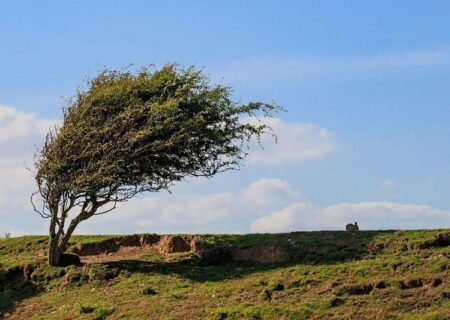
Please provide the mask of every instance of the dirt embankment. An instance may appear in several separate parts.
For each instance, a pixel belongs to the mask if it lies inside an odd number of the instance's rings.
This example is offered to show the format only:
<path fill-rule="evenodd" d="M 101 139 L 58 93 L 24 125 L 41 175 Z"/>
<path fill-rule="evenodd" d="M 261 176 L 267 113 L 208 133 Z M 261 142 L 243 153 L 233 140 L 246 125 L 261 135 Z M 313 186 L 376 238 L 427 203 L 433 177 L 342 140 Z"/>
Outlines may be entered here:
<path fill-rule="evenodd" d="M 285 245 L 277 244 L 260 244 L 244 248 L 240 248 L 236 246 L 219 246 L 208 248 L 201 246 L 202 236 L 196 235 L 180 235 L 174 236 L 168 235 L 146 234 L 138 234 L 134 235 L 117 237 L 98 242 L 90 243 L 79 243 L 73 246 L 70 251 L 80 256 L 83 262 L 91 263 L 96 262 L 118 261 L 126 259 L 137 258 L 146 254 L 157 254 L 162 255 L 174 253 L 192 252 L 211 264 L 219 264 L 231 261 L 251 261 L 261 263 L 279 263 L 291 261 L 295 258 Z"/>
<path fill-rule="evenodd" d="M 84 260 L 94 261 L 115 260 L 120 260 L 127 257 L 148 253 L 154 253 L 162 254 L 197 251 L 196 243 L 198 236 L 189 235 L 179 236 L 148 234 L 135 234 L 137 235 L 124 236 L 112 238 L 103 241 L 92 243 L 79 243 L 72 247 L 70 251 L 80 256 Z"/>
<path fill-rule="evenodd" d="M 270 241 L 262 241 L 238 245 L 234 243 L 219 242 L 215 244 L 208 241 L 207 237 L 199 235 L 172 235 L 140 234 L 125 236 L 119 236 L 98 242 L 88 243 L 78 243 L 71 248 L 72 252 L 80 256 L 83 262 L 99 262 L 116 261 L 128 259 L 140 259 L 147 255 L 164 255 L 174 253 L 182 253 L 191 252 L 201 257 L 203 261 L 212 264 L 220 264 L 232 261 L 249 261 L 268 264 L 304 261 L 310 262 L 319 261 L 344 261 L 354 259 L 368 253 L 372 254 L 384 249 L 368 240 L 359 239 L 346 233 L 332 232 L 322 232 L 320 236 L 308 239 L 309 234 L 296 233 L 273 235 Z M 421 251 L 425 247 L 440 247 L 449 245 L 450 233 L 441 233 L 431 240 L 425 242 L 419 246 Z"/>

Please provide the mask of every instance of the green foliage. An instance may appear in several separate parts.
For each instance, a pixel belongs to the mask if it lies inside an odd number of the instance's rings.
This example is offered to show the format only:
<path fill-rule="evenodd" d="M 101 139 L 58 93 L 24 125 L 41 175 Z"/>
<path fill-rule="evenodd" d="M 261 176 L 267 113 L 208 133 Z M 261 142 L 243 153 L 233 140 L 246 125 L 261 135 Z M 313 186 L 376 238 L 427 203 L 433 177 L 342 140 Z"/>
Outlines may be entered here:
<path fill-rule="evenodd" d="M 48 134 L 44 146 L 37 157 L 35 165 L 38 190 L 43 200 L 43 207 L 34 207 L 43 217 L 50 218 L 50 242 L 49 264 L 58 264 L 62 252 L 66 250 L 67 243 L 78 224 L 94 215 L 107 212 L 115 208 L 117 202 L 125 201 L 141 192 L 153 192 L 169 188 L 175 183 L 187 177 L 212 176 L 218 173 L 239 168 L 240 162 L 246 155 L 246 147 L 252 138 L 259 139 L 261 135 L 271 130 L 264 123 L 256 121 L 242 121 L 243 117 L 251 118 L 258 115 L 270 116 L 280 108 L 272 104 L 256 102 L 241 105 L 231 100 L 231 88 L 224 86 L 211 84 L 207 76 L 194 68 L 181 69 L 174 65 L 167 65 L 158 70 L 143 69 L 136 73 L 125 71 L 104 71 L 88 82 L 87 88 L 79 90 L 64 110 L 64 118 L 61 126 Z M 73 218 L 65 231 L 65 221 L 71 209 L 80 206 L 79 215 Z"/>
<path fill-rule="evenodd" d="M 211 85 L 207 77 L 195 68 L 179 69 L 173 65 L 167 65 L 161 69 L 153 72 L 146 68 L 135 74 L 127 71 L 104 71 L 89 82 L 87 90 L 79 90 L 66 109 L 62 126 L 50 135 L 36 163 L 37 171 L 36 179 L 43 193 L 98 194 L 113 189 L 124 198 L 141 191 L 156 191 L 169 188 L 171 184 L 187 176 L 210 175 L 229 169 L 235 169 L 244 155 L 242 143 L 266 131 L 267 127 L 262 124 L 243 123 L 240 119 L 243 115 L 252 116 L 258 111 L 267 116 L 277 108 L 273 105 L 256 102 L 240 106 L 231 100 L 229 87 Z"/>

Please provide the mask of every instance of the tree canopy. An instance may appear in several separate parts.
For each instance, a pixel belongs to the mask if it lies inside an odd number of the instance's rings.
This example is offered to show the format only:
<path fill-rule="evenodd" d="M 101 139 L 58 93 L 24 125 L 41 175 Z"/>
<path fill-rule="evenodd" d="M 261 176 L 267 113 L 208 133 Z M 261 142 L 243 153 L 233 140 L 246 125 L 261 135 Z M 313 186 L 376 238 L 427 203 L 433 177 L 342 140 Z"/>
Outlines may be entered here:
<path fill-rule="evenodd" d="M 246 146 L 252 138 L 258 138 L 269 129 L 264 123 L 242 121 L 243 116 L 253 117 L 257 115 L 270 116 L 279 108 L 273 104 L 257 102 L 242 104 L 234 102 L 231 97 L 231 88 L 220 85 L 212 85 L 208 77 L 200 70 L 193 68 L 182 69 L 174 65 L 167 65 L 158 70 L 143 69 L 138 72 L 105 70 L 89 81 L 85 89 L 79 89 L 64 110 L 63 123 L 47 135 L 45 143 L 35 162 L 38 191 L 43 200 L 43 207 L 35 208 L 43 217 L 50 218 L 50 235 L 51 245 L 49 257 L 50 264 L 58 264 L 61 254 L 66 248 L 67 242 L 77 225 L 92 216 L 112 210 L 118 202 L 125 201 L 138 193 L 147 191 L 152 192 L 170 188 L 174 183 L 187 177 L 212 176 L 220 172 L 239 168 L 241 160 L 246 156 Z M 76 209 L 77 213 L 66 229 L 65 224 L 68 217 Z"/>

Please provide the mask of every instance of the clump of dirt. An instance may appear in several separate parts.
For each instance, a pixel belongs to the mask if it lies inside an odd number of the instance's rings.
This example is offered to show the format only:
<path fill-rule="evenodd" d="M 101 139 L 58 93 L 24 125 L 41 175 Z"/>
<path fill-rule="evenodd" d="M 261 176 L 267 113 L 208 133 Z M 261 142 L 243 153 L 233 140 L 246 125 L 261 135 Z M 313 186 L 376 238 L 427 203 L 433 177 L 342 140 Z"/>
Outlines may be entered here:
<path fill-rule="evenodd" d="M 344 302 L 344 300 L 342 298 L 338 297 L 332 297 L 331 299 L 327 301 L 326 305 L 328 308 L 332 308 L 337 307 L 343 304 Z"/>
<path fill-rule="evenodd" d="M 272 294 L 273 294 L 271 290 L 266 289 L 262 291 L 260 295 L 260 299 L 263 301 L 271 301 L 272 299 Z"/>
<path fill-rule="evenodd" d="M 394 263 L 393 265 L 392 263 L 391 269 L 393 272 L 397 271 L 398 267 L 399 267 L 403 264 L 401 263 Z"/>
<path fill-rule="evenodd" d="M 52 269 L 48 269 L 44 266 L 39 264 L 26 264 L 12 267 L 7 269 L 1 274 L 0 281 L 0 287 L 4 288 L 7 284 L 14 283 L 44 283 L 56 279 L 63 277 L 66 273 L 66 268 Z"/>
<path fill-rule="evenodd" d="M 281 291 L 285 290 L 285 288 L 284 284 L 280 281 L 275 283 L 272 286 L 272 291 Z"/>
<path fill-rule="evenodd" d="M 139 243 L 141 247 L 146 246 L 152 246 L 157 245 L 160 240 L 161 238 L 162 237 L 156 234 L 141 234 L 139 237 Z"/>
<path fill-rule="evenodd" d="M 143 289 L 142 293 L 145 295 L 150 296 L 157 295 L 157 291 L 150 287 L 146 287 L 148 288 Z"/>
<path fill-rule="evenodd" d="M 87 266 L 82 270 L 83 274 L 87 274 L 88 276 L 89 281 L 99 280 L 100 281 L 109 281 L 114 279 L 118 277 L 121 271 L 117 268 L 110 268 L 106 266 L 102 266 L 96 265 L 94 266 Z"/>
<path fill-rule="evenodd" d="M 437 247 L 443 247 L 450 246 L 450 232 L 445 232 L 447 233 L 441 233 L 436 236 L 435 237 L 433 240 L 427 241 L 422 243 L 419 247 L 422 249 L 432 248 Z"/>
<path fill-rule="evenodd" d="M 373 290 L 374 286 L 371 284 L 360 284 L 356 285 L 350 285 L 340 288 L 337 294 L 339 296 L 347 294 L 348 295 L 364 295 L 368 294 Z"/>
<path fill-rule="evenodd" d="M 410 279 L 412 280 L 404 281 L 399 281 L 398 285 L 401 290 L 411 289 L 414 288 L 418 288 L 423 286 L 423 282 L 422 279 Z"/>
<path fill-rule="evenodd" d="M 191 245 L 189 240 L 184 237 L 178 236 L 163 236 L 158 245 L 159 252 L 167 254 L 168 253 L 174 253 L 187 252 L 191 251 Z"/>
<path fill-rule="evenodd" d="M 75 269 L 68 272 L 66 274 L 62 283 L 62 287 L 65 287 L 74 284 L 80 285 L 89 280 L 89 276 Z"/>
<path fill-rule="evenodd" d="M 28 266 L 16 266 L 6 270 L 5 276 L 5 280 L 9 282 L 11 281 L 22 280 L 28 280 L 29 278 L 29 274 L 33 273 L 28 271 Z"/>
<path fill-rule="evenodd" d="M 443 282 L 444 281 L 440 278 L 435 278 L 432 282 L 432 287 L 436 287 L 440 286 Z"/>

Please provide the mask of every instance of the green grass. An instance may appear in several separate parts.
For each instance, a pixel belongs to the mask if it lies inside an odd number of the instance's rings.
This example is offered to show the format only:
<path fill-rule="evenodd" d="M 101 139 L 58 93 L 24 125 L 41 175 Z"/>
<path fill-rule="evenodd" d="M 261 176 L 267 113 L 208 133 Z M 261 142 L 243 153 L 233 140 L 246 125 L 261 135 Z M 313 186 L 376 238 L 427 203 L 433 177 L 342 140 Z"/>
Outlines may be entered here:
<path fill-rule="evenodd" d="M 72 237 L 71 242 L 75 243 L 79 243 L 84 244 L 100 242 L 106 240 L 117 237 L 121 237 L 118 235 L 86 235 L 82 236 L 78 235 L 76 235 Z"/>
<path fill-rule="evenodd" d="M 450 246 L 434 247 L 425 246 L 438 234 L 449 230 L 412 230 L 408 231 L 372 231 L 360 232 L 354 237 L 344 232 L 304 232 L 288 234 L 230 235 L 203 235 L 200 245 L 204 248 L 227 247 L 246 249 L 261 246 L 283 247 L 291 259 L 279 264 L 264 264 L 252 262 L 232 262 L 218 266 L 206 265 L 192 254 L 174 254 L 166 256 L 146 254 L 137 259 L 93 265 L 82 268 L 52 268 L 45 265 L 46 237 L 33 236 L 0 240 L 0 280 L 4 287 L 0 294 L 0 310 L 7 319 L 383 319 L 450 319 Z M 118 236 L 76 236 L 72 242 L 92 243 Z M 27 281 L 20 274 L 15 278 L 10 275 L 16 268 L 22 266 L 18 272 L 22 274 L 25 265 L 33 268 Z M 442 283 L 433 287 L 434 279 L 441 279 Z"/>

